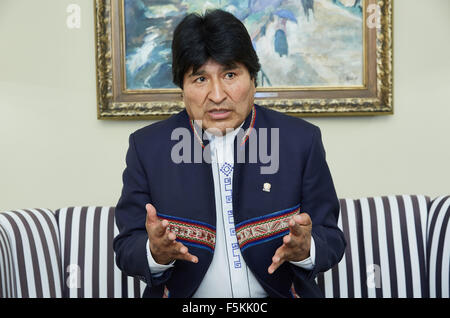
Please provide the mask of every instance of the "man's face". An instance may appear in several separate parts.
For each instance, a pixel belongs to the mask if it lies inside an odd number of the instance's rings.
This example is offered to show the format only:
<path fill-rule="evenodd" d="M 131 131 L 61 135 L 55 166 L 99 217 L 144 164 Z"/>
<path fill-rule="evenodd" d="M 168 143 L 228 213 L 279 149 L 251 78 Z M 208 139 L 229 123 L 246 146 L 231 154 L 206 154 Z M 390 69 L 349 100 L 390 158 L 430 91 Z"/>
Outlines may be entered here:
<path fill-rule="evenodd" d="M 227 67 L 216 62 L 210 59 L 194 73 L 192 73 L 192 68 L 184 75 L 183 88 L 183 98 L 186 109 L 191 119 L 201 120 L 203 129 L 208 129 L 212 128 L 219 129 L 224 135 L 227 128 L 237 128 L 245 119 L 251 111 L 253 104 L 256 90 L 254 82 L 245 66 L 241 63 L 237 63 L 231 67 Z"/>

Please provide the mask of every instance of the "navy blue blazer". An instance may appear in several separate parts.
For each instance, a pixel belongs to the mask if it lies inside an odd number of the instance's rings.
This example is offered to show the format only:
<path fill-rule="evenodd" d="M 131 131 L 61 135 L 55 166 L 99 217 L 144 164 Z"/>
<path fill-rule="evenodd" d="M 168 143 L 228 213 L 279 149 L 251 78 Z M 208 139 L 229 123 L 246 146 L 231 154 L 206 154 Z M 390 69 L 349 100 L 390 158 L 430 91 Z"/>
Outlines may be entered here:
<path fill-rule="evenodd" d="M 346 243 L 342 232 L 337 226 L 339 203 L 326 160 L 319 128 L 299 118 L 293 117 L 255 105 L 243 125 L 244 130 L 258 133 L 261 128 L 267 128 L 268 140 L 271 140 L 271 128 L 279 128 L 279 170 L 273 174 L 261 174 L 260 167 L 269 166 L 258 158 L 256 163 L 249 163 L 250 140 L 235 140 L 235 163 L 233 171 L 233 191 L 232 202 L 236 233 L 243 257 L 247 264 L 270 297 L 292 297 L 290 289 L 293 284 L 299 297 L 324 297 L 315 280 L 317 273 L 328 270 L 342 258 Z M 174 163 L 171 157 L 172 148 L 181 141 L 171 138 L 173 130 L 181 127 L 191 131 L 184 141 L 189 141 L 193 157 L 194 150 L 201 145 L 186 111 L 184 110 L 176 115 L 138 130 L 130 135 L 125 169 L 123 173 L 123 190 L 115 210 L 116 222 L 120 233 L 113 239 L 117 266 L 128 275 L 140 278 L 148 284 L 142 297 L 161 297 L 166 286 L 171 297 L 191 297 L 199 286 L 212 260 L 215 240 L 216 213 L 213 178 L 211 164 L 204 160 L 200 163 Z M 171 230 L 177 233 L 177 240 L 188 246 L 190 253 L 197 256 L 199 260 L 197 264 L 177 260 L 173 267 L 157 278 L 151 276 L 146 253 L 147 234 L 145 226 L 146 203 L 153 203 L 160 219 L 167 219 Z M 312 235 L 316 246 L 315 266 L 313 270 L 306 270 L 286 262 L 270 275 L 267 271 L 276 249 L 282 245 L 282 237 L 289 233 L 287 220 L 299 211 L 308 213 L 312 220 Z M 264 183 L 271 183 L 270 193 L 262 190 Z M 204 151 L 208 151 L 208 140 L 203 140 Z M 238 162 L 238 155 L 248 160 Z"/>

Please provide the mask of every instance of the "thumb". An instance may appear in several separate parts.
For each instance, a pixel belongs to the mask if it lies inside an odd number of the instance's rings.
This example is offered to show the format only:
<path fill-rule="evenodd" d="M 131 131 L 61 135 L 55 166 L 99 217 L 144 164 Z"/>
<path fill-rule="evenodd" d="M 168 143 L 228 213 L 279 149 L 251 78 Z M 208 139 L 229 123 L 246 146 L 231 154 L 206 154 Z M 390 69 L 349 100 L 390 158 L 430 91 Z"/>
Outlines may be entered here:
<path fill-rule="evenodd" d="M 310 216 L 306 213 L 302 213 L 296 215 L 292 217 L 289 223 L 290 232 L 294 235 L 299 236 L 306 229 L 304 228 L 308 228 L 312 226 L 312 222 Z"/>
<path fill-rule="evenodd" d="M 295 216 L 294 217 L 295 222 L 300 225 L 303 226 L 308 226 L 312 224 L 311 218 L 310 218 L 309 214 L 305 213 L 302 213 Z"/>
<path fill-rule="evenodd" d="M 147 218 L 148 222 L 153 223 L 158 221 L 158 219 L 155 207 L 152 204 L 148 203 L 145 206 L 147 213 Z"/>

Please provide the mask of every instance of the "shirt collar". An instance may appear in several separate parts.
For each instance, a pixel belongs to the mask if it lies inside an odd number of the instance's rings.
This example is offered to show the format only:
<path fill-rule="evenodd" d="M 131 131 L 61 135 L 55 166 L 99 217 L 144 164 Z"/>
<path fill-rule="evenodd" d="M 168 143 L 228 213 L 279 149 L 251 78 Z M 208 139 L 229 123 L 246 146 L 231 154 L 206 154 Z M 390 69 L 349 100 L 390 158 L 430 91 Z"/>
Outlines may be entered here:
<path fill-rule="evenodd" d="M 204 132 L 210 143 L 211 143 L 217 140 L 217 141 L 232 142 L 236 136 L 239 131 L 239 130 L 244 124 L 244 122 L 242 122 L 240 126 L 235 129 L 234 129 L 223 136 L 217 136 L 207 131 L 204 131 Z"/>
<path fill-rule="evenodd" d="M 251 112 L 240 126 L 227 134 L 220 138 L 227 138 L 225 139 L 231 138 L 233 141 L 239 130 L 241 127 L 245 132 L 245 133 L 241 141 L 241 145 L 245 143 L 250 133 L 254 126 L 256 118 L 256 108 L 254 104 L 251 111 Z M 202 145 L 203 149 L 207 143 L 209 143 L 212 139 L 217 138 L 197 125 L 194 120 L 189 120 L 191 128 L 196 138 L 194 138 Z M 202 138 L 204 135 L 208 138 L 203 141 Z"/>

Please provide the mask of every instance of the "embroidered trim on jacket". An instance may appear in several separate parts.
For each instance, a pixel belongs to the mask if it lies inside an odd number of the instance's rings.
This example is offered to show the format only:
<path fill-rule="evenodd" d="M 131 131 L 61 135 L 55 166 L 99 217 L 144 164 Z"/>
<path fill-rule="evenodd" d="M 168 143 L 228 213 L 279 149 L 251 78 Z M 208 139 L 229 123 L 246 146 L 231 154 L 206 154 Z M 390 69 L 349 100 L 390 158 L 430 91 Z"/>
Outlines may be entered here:
<path fill-rule="evenodd" d="M 202 222 L 190 220 L 172 216 L 165 215 L 158 213 L 158 215 L 161 220 L 166 219 L 169 223 L 168 227 L 170 231 L 176 234 L 177 238 L 176 240 L 186 245 L 194 246 L 199 248 L 203 248 L 213 253 L 215 245 L 216 231 L 214 227 L 208 224 Z"/>
<path fill-rule="evenodd" d="M 255 106 L 253 106 L 252 109 L 252 115 L 249 128 L 247 130 L 244 135 L 242 139 L 241 146 L 245 144 L 246 140 L 247 141 L 251 131 L 253 128 L 255 123 L 256 117 L 256 113 Z"/>
<path fill-rule="evenodd" d="M 288 225 L 289 219 L 300 211 L 300 206 L 296 204 L 296 206 L 264 216 L 251 219 L 240 223 L 236 225 L 236 233 L 239 244 L 242 251 L 249 247 L 286 235 L 289 231 L 289 227 Z"/>

